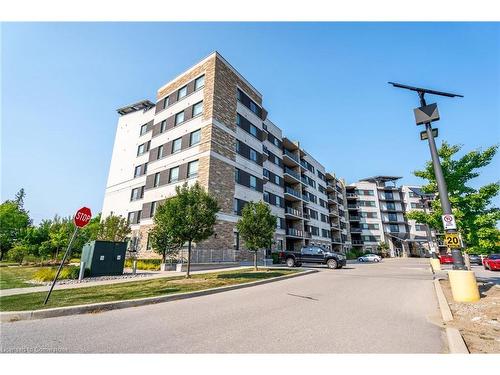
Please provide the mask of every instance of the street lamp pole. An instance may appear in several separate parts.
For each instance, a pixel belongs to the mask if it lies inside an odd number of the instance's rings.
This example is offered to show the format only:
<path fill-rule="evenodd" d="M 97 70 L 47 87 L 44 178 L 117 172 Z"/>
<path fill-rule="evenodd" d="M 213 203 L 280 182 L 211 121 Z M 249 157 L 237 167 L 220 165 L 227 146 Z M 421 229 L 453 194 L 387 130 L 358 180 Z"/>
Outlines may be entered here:
<path fill-rule="evenodd" d="M 443 173 L 432 130 L 431 122 L 429 121 L 425 123 L 426 132 L 434 171 L 440 199 L 443 215 L 452 215 L 451 205 L 449 199 L 447 185 Z M 424 95 L 426 93 L 449 97 L 464 97 L 461 95 L 420 88 L 390 82 L 394 87 L 406 89 L 417 92 L 419 96 L 421 107 L 426 107 L 427 105 Z M 453 265 L 453 269 L 463 270 L 466 269 L 463 257 L 460 249 L 452 249 Z M 456 233 L 457 229 L 445 229 L 446 233 Z M 436 120 L 440 118 L 437 116 Z"/>

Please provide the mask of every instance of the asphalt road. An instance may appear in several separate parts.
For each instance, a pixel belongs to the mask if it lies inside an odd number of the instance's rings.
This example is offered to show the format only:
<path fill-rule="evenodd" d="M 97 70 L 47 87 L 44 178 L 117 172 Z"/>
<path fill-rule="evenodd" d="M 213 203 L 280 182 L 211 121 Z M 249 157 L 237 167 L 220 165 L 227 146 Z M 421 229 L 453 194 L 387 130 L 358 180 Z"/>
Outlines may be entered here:
<path fill-rule="evenodd" d="M 331 270 L 320 267 L 318 273 L 260 286 L 178 301 L 100 313 L 1 324 L 1 352 L 22 352 L 161 353 L 440 353 L 446 351 L 443 332 L 438 324 L 440 316 L 427 259 L 390 259 L 378 264 L 348 264 L 347 269 Z"/>

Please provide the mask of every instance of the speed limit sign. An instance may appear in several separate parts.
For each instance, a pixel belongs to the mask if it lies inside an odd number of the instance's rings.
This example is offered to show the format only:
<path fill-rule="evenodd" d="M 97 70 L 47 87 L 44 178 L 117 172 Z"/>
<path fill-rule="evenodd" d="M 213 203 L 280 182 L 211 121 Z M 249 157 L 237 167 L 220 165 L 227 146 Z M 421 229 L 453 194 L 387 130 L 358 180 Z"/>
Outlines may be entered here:
<path fill-rule="evenodd" d="M 446 233 L 445 236 L 445 243 L 448 248 L 459 248 L 461 247 L 460 243 L 459 234 L 457 233 Z"/>

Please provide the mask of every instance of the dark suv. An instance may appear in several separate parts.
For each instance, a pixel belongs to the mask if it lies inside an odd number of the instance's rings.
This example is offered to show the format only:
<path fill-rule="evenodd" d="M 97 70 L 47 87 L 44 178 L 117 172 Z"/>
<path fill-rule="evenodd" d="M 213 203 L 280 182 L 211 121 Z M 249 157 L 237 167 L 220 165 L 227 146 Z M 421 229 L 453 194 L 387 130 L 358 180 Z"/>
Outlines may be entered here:
<path fill-rule="evenodd" d="M 326 264 L 331 269 L 341 268 L 346 265 L 346 258 L 343 254 L 336 252 L 332 252 L 317 246 L 305 246 L 299 251 L 288 251 L 280 253 L 281 260 L 285 262 L 288 267 L 301 266 L 302 263 L 309 263 Z"/>

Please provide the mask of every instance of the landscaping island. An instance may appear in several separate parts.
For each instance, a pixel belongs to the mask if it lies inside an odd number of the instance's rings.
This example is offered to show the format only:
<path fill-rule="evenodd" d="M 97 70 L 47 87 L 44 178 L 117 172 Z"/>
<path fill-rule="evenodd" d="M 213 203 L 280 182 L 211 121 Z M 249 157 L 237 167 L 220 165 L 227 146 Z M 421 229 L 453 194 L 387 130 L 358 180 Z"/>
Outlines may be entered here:
<path fill-rule="evenodd" d="M 0 297 L 0 311 L 23 311 L 44 309 L 116 301 L 120 301 L 196 291 L 232 285 L 246 283 L 283 276 L 298 272 L 298 270 L 290 269 L 262 269 L 255 271 L 248 269 L 241 269 L 234 271 L 217 272 L 192 275 L 188 280 L 183 276 L 159 278 L 152 280 L 123 283 L 99 286 L 60 290 L 54 290 L 47 305 L 42 305 L 47 292 L 41 292 Z"/>

